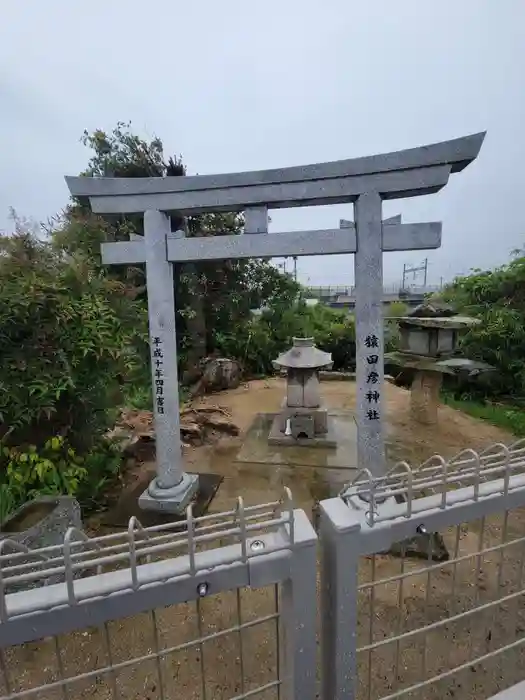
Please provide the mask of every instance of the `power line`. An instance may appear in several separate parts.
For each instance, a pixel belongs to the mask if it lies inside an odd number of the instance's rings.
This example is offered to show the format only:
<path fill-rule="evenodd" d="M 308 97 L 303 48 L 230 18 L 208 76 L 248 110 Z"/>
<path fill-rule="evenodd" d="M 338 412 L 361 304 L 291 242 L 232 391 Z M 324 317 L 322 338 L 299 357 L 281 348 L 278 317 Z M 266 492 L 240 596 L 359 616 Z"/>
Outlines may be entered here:
<path fill-rule="evenodd" d="M 423 286 L 426 287 L 427 285 L 428 261 L 426 257 L 424 261 L 421 265 L 412 267 L 408 267 L 406 262 L 403 267 L 403 272 L 402 289 L 405 289 L 405 281 L 408 274 L 412 273 L 415 279 L 417 273 L 423 271 L 424 273 L 424 282 Z"/>

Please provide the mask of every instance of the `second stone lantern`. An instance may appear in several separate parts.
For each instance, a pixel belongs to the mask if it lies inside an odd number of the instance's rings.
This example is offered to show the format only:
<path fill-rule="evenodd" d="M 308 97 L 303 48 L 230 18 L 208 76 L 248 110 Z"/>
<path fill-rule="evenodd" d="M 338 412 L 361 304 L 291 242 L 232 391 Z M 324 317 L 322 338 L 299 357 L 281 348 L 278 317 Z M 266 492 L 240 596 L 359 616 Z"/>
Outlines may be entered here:
<path fill-rule="evenodd" d="M 411 413 L 413 421 L 431 426 L 437 423 L 443 377 L 446 374 L 452 375 L 464 372 L 470 375 L 493 370 L 490 365 L 457 356 L 458 338 L 461 333 L 480 323 L 478 319 L 457 314 L 451 307 L 429 301 L 417 307 L 406 316 L 398 318 L 400 335 L 399 350 L 385 355 L 385 360 L 392 365 L 414 371 L 411 392 Z"/>
<path fill-rule="evenodd" d="M 319 370 L 324 368 L 330 369 L 333 363 L 331 355 L 315 347 L 313 338 L 294 338 L 292 348 L 278 357 L 273 364 L 279 370 L 285 369 L 287 374 L 287 390 L 281 411 L 274 419 L 268 438 L 270 444 L 316 446 L 335 447 L 335 441 L 330 436 L 328 413 L 322 404 L 320 393 Z"/>

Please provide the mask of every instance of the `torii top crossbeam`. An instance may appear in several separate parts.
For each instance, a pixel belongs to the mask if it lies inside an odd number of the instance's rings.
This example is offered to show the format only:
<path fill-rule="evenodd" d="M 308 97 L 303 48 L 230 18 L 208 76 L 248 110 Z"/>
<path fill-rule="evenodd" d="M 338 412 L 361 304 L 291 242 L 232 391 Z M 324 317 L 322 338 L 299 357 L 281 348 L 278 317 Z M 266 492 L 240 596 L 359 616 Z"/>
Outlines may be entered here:
<path fill-rule="evenodd" d="M 175 211 L 185 215 L 216 211 L 242 211 L 249 207 L 265 206 L 269 208 L 280 208 L 353 202 L 362 194 L 373 191 L 381 194 L 383 200 L 428 194 L 438 191 L 446 184 L 451 173 L 459 172 L 477 157 L 485 135 L 484 132 L 461 138 L 416 148 L 367 157 L 285 168 L 227 174 L 175 177 L 121 178 L 65 177 L 72 195 L 80 197 L 88 197 L 94 213 L 140 213 L 148 210 Z"/>

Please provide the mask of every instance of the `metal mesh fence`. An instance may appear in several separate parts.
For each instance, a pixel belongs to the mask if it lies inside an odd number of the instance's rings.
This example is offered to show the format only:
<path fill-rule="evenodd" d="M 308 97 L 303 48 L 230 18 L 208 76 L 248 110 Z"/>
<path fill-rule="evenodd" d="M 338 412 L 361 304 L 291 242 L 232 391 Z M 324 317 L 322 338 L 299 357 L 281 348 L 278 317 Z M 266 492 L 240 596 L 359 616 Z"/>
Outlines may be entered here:
<path fill-rule="evenodd" d="M 246 508 L 240 498 L 236 509 L 194 520 L 190 510 L 186 522 L 144 529 L 132 518 L 127 532 L 89 539 L 75 529 L 68 532 L 63 545 L 31 551 L 5 540 L 0 543 L 0 700 L 33 698 L 168 699 L 175 698 L 241 700 L 249 697 L 314 699 L 316 690 L 316 538 L 304 513 L 293 509 L 289 491 L 281 501 Z M 402 462 L 379 480 L 362 472 L 341 496 L 321 503 L 321 567 L 322 675 L 327 679 L 324 700 L 357 697 L 361 700 L 468 698 L 485 700 L 525 678 L 525 441 L 510 446 L 494 445 L 479 454 L 469 449 L 449 460 L 436 456 L 414 469 Z"/>
<path fill-rule="evenodd" d="M 525 551 L 525 439 L 511 445 L 495 444 L 480 453 L 468 449 L 448 460 L 436 455 L 414 469 L 404 462 L 396 465 L 384 476 L 376 477 L 364 470 L 341 492 L 341 498 L 323 502 L 321 516 L 321 547 L 328 552 L 322 565 L 326 591 L 336 581 L 334 600 L 325 595 L 323 644 L 330 646 L 335 661 L 325 656 L 323 670 L 336 680 L 326 682 L 328 700 L 347 697 L 371 700 L 465 698 L 484 700 L 525 679 L 525 594 L 524 573 Z M 346 681 L 350 675 L 356 679 L 355 685 Z"/>
<path fill-rule="evenodd" d="M 491 498 L 500 494 L 507 497 L 510 492 L 521 492 L 525 485 L 525 438 L 508 446 L 497 442 L 479 453 L 472 449 L 464 449 L 448 461 L 439 455 L 433 456 L 414 469 L 406 462 L 398 462 L 383 476 L 376 478 L 366 469 L 359 472 L 352 482 L 341 491 L 342 500 L 365 499 L 369 506 L 362 509 L 367 524 L 372 526 L 401 518 L 426 517 L 436 506 L 442 510 L 450 507 Z M 395 499 L 397 508 L 378 508 L 388 499 Z M 439 495 L 439 501 L 434 500 Z"/>
<path fill-rule="evenodd" d="M 241 498 L 235 510 L 194 520 L 189 509 L 187 522 L 144 529 L 132 518 L 127 533 L 117 533 L 89 540 L 76 531 L 68 532 L 64 545 L 30 552 L 4 540 L 0 545 L 0 700 L 35 698 L 70 700 L 91 697 L 97 700 L 160 699 L 238 700 L 254 697 L 266 700 L 283 696 L 283 685 L 292 675 L 294 649 L 305 649 L 298 636 L 290 642 L 283 630 L 283 616 L 290 631 L 297 622 L 290 584 L 297 512 L 293 510 L 288 490 L 282 501 L 244 508 Z M 305 537 L 314 550 L 310 575 L 315 587 L 315 534 Z"/>
<path fill-rule="evenodd" d="M 87 697 L 97 700 L 134 699 L 165 700 L 179 698 L 202 700 L 258 697 L 266 700 L 280 697 L 278 586 L 272 586 L 257 590 L 237 589 L 187 603 L 155 609 L 133 616 L 104 623 L 101 627 L 87 629 L 10 648 L 2 653 L 0 667 L 0 698 L 7 699 L 44 698 L 48 700 L 75 700 Z"/>
<path fill-rule="evenodd" d="M 435 562 L 430 537 L 427 557 L 419 559 L 407 558 L 407 545 L 401 545 L 398 557 L 374 554 L 361 560 L 358 600 L 358 697 L 369 700 L 404 698 L 439 699 L 449 697 L 483 699 L 525 678 L 525 608 L 524 603 L 525 507 L 448 528 L 442 535 L 450 556 L 449 561 Z"/>
<path fill-rule="evenodd" d="M 246 563 L 249 559 L 266 553 L 265 545 L 258 546 L 257 534 L 270 532 L 281 526 L 286 526 L 293 542 L 293 508 L 291 493 L 287 489 L 282 501 L 244 507 L 242 498 L 238 499 L 237 508 L 231 511 L 194 518 L 190 507 L 185 521 L 143 528 L 137 518 L 131 517 L 127 531 L 90 538 L 82 531 L 72 528 L 67 531 L 63 544 L 32 550 L 10 539 L 0 540 L 0 622 L 5 622 L 11 617 L 22 612 L 40 611 L 58 604 L 65 594 L 64 602 L 74 605 L 92 595 L 91 587 L 74 583 L 93 574 L 102 575 L 124 569 L 129 575 L 125 577 L 111 577 L 118 590 L 128 589 L 136 590 L 148 582 L 144 577 L 153 572 L 139 569 L 143 563 L 176 561 L 176 570 L 171 572 L 168 562 L 155 572 L 156 576 L 168 578 L 170 574 L 195 574 L 203 568 L 203 552 L 209 549 L 238 545 L 224 552 L 224 564 L 240 561 Z M 6 595 L 22 588 L 39 588 L 62 580 L 66 586 L 57 593 L 59 599 L 50 599 L 48 606 L 41 596 L 31 596 L 31 602 L 23 603 L 21 599 L 13 599 L 14 613 L 9 613 L 6 606 Z M 104 589 L 105 595 L 113 591 Z"/>

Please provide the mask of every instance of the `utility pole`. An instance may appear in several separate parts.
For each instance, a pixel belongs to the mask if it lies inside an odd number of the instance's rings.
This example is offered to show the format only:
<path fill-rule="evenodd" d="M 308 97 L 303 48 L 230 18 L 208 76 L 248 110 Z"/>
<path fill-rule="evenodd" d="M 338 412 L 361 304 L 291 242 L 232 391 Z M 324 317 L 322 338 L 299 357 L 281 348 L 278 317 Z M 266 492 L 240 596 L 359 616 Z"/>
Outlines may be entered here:
<path fill-rule="evenodd" d="M 280 269 L 282 269 L 284 275 L 285 273 L 286 275 L 286 265 L 287 257 L 284 257 L 282 263 L 278 263 L 277 266 Z"/>
<path fill-rule="evenodd" d="M 294 281 L 297 282 L 297 256 L 293 256 L 293 267 Z"/>
<path fill-rule="evenodd" d="M 404 263 L 403 270 L 402 290 L 406 289 L 405 288 L 405 284 L 406 276 L 411 273 L 413 274 L 413 279 L 415 279 L 417 273 L 423 271 L 424 275 L 424 288 L 426 288 L 427 284 L 428 262 L 428 258 L 425 258 L 424 262 L 420 266 L 409 267 Z"/>

